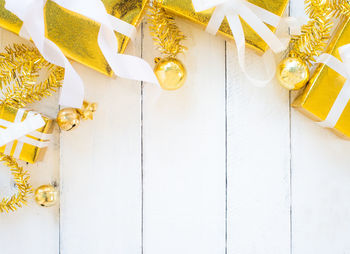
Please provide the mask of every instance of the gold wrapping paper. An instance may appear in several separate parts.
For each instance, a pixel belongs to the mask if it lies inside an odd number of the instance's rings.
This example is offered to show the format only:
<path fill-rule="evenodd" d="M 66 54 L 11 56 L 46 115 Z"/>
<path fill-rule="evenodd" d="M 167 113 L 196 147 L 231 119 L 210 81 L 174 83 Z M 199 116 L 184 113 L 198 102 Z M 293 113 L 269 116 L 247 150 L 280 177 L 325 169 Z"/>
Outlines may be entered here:
<path fill-rule="evenodd" d="M 19 156 L 15 156 L 15 152 L 16 148 L 19 144 L 18 140 L 9 143 L 1 147 L 0 148 L 0 153 L 5 153 L 14 157 L 30 163 L 34 163 L 43 159 L 45 153 L 47 149 L 47 147 L 40 148 L 31 144 L 24 143 L 20 151 Z M 10 106 L 4 105 L 0 105 L 0 119 L 2 119 L 10 122 L 14 122 L 18 111 L 16 108 Z M 37 138 L 30 135 L 25 135 L 28 137 L 35 140 L 40 141 L 49 141 L 45 139 L 44 134 L 51 134 L 53 131 L 53 121 L 44 116 L 42 116 L 46 124 L 42 127 L 36 130 L 44 135 L 41 137 Z M 28 111 L 25 111 L 23 115 L 22 122 L 27 116 Z M 0 124 L 0 128 L 5 128 L 5 127 Z M 5 150 L 11 151 L 8 153 L 6 153 Z"/>
<path fill-rule="evenodd" d="M 325 120 L 345 82 L 345 78 L 329 67 L 321 63 L 316 69 L 303 92 L 293 103 L 293 107 L 295 107 L 315 121 L 321 121 Z M 332 38 L 331 42 L 327 48 L 326 52 L 341 60 L 339 53 L 338 48 L 346 44 L 350 44 L 350 19 L 342 20 L 338 26 Z M 348 103 L 336 125 L 333 130 L 340 136 L 350 138 L 350 104 Z"/>
<path fill-rule="evenodd" d="M 206 27 L 208 23 L 213 12 L 214 8 L 200 12 L 196 13 L 192 4 L 192 0 L 163 0 L 162 5 L 167 11 L 185 18 L 202 26 L 202 27 Z M 267 50 L 268 46 L 254 31 L 248 24 L 241 19 L 243 25 L 243 29 L 245 34 L 246 44 L 261 53 L 265 52 Z M 288 0 L 250 0 L 249 2 L 254 4 L 267 10 L 279 16 L 282 16 L 288 4 Z M 220 27 L 218 34 L 222 35 L 229 40 L 233 40 L 233 36 L 226 18 L 225 18 Z M 275 33 L 276 28 L 269 26 L 269 27 Z"/>
<path fill-rule="evenodd" d="M 83 16 L 70 11 L 61 7 L 51 0 L 48 0 L 45 7 L 46 37 L 58 45 L 64 54 L 69 58 L 81 63 L 111 77 L 113 74 L 98 45 L 97 38 L 100 25 L 97 23 Z M 108 13 L 135 26 L 139 24 L 144 13 L 148 0 L 102 0 Z M 8 30 L 18 34 L 22 25 L 22 21 L 9 11 L 4 8 L 5 0 L 0 0 L 0 26 Z M 129 38 L 116 32 L 119 49 L 119 53 L 123 53 L 128 43 Z"/>

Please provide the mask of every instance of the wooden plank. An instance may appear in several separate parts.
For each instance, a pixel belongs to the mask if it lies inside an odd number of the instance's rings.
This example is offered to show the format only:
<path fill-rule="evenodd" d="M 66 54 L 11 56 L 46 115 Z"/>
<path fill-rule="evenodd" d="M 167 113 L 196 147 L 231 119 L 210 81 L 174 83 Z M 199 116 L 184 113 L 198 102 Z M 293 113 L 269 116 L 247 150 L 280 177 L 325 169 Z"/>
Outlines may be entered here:
<path fill-rule="evenodd" d="M 159 87 L 149 84 L 144 84 L 143 97 L 143 144 L 144 172 L 144 254 L 177 253 L 199 253 L 203 254 L 224 253 L 225 245 L 225 54 L 224 41 L 209 35 L 192 24 L 186 23 L 179 19 L 178 23 L 181 28 L 188 38 L 186 42 L 189 48 L 182 59 L 188 70 L 188 78 L 185 86 L 176 91 L 162 91 Z M 149 62 L 160 53 L 155 51 L 151 38 L 146 30 L 144 44 L 144 56 Z"/>
<path fill-rule="evenodd" d="M 289 107 L 288 92 L 279 86 L 275 81 L 264 88 L 258 88 L 251 84 L 244 78 L 237 61 L 237 53 L 234 45 L 227 43 L 227 167 L 227 253 L 250 253 L 269 254 L 273 253 L 284 254 L 290 253 L 289 196 L 289 161 L 290 157 L 289 144 Z M 247 51 L 247 66 L 255 70 L 257 75 L 263 69 L 261 60 L 257 59 L 257 55 L 251 51 Z"/>
<path fill-rule="evenodd" d="M 294 254 L 313 253 L 324 254 L 332 253 L 337 254 L 350 252 L 350 242 L 348 238 L 350 234 L 350 204 L 349 200 L 350 192 L 350 173 L 349 169 L 350 159 L 348 155 L 350 150 L 350 142 L 339 138 L 330 131 L 319 126 L 312 121 L 293 109 L 292 112 L 292 191 L 292 205 L 293 209 L 292 220 L 292 246 Z M 298 16 L 303 15 L 303 5 L 302 1 L 294 1 L 292 5 L 292 14 Z"/>
<path fill-rule="evenodd" d="M 98 110 L 93 121 L 83 123 L 74 132 L 61 132 L 61 241 L 60 250 L 62 254 L 75 253 L 124 253 L 137 254 L 141 253 L 141 139 L 140 132 L 141 128 L 140 119 L 140 83 L 136 81 L 124 80 L 120 78 L 112 79 L 101 75 L 79 64 L 74 64 L 86 84 L 86 100 L 98 102 Z M 136 51 L 140 53 L 140 34 L 136 43 L 137 47 Z"/>
<path fill-rule="evenodd" d="M 9 214 L 1 214 L 0 219 L 1 253 L 9 254 L 10 253 L 39 253 L 59 253 L 59 205 L 49 208 L 43 208 L 37 205 L 31 197 L 27 207 L 18 210 L 17 212 Z M 59 136 L 56 128 L 55 134 L 46 154 L 44 161 L 31 165 L 27 165 L 24 163 L 19 163 L 23 166 L 30 172 L 31 177 L 30 181 L 34 188 L 44 184 L 53 183 L 59 183 Z M 56 116 L 58 108 L 57 104 L 58 98 L 56 95 L 28 107 L 53 118 Z M 15 191 L 13 187 L 14 182 L 11 178 L 7 167 L 1 165 L 0 178 L 0 191 L 1 195 L 6 194 L 10 194 L 9 188 Z M 15 43 L 30 43 L 9 32 L 1 29 L 1 47 Z"/>

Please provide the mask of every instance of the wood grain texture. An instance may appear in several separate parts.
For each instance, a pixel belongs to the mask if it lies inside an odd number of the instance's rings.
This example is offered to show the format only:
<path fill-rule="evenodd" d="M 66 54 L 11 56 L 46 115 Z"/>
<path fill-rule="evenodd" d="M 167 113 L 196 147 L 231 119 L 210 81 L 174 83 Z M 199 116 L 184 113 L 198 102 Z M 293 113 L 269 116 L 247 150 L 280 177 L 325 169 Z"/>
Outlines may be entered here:
<path fill-rule="evenodd" d="M 247 82 L 239 68 L 234 45 L 206 33 L 191 23 L 178 19 L 178 24 L 188 37 L 186 44 L 190 50 L 181 58 L 188 69 L 188 82 L 179 91 L 167 92 L 154 85 L 127 80 L 108 78 L 79 64 L 73 64 L 85 82 L 86 100 L 98 102 L 99 106 L 93 121 L 83 122 L 76 131 L 61 133 L 57 130 L 44 162 L 29 167 L 34 187 L 47 183 L 57 183 L 61 191 L 61 205 L 48 209 L 41 208 L 31 200 L 29 206 L 10 215 L 0 215 L 0 253 L 90 254 L 101 253 L 142 254 L 194 254 L 226 254 L 230 253 L 255 254 L 337 254 L 350 253 L 350 201 L 349 142 L 340 139 L 329 131 L 320 127 L 288 106 L 294 97 L 273 81 L 267 88 L 257 88 Z M 154 47 L 145 21 L 138 33 L 135 49 L 128 47 L 128 53 L 142 55 L 150 64 L 159 53 Z M 57 95 L 32 107 L 54 119 L 58 110 Z M 6 168 L 0 167 L 0 194 L 6 193 L 13 183 Z M 22 40 L 7 31 L 0 30 L 1 46 Z M 248 50 L 247 64 L 260 72 L 261 66 L 254 52 Z M 303 0 L 291 0 L 291 11 L 296 16 L 302 16 Z"/>
<path fill-rule="evenodd" d="M 225 99 L 225 54 L 224 41 L 216 38 L 198 29 L 193 25 L 177 20 L 187 38 L 188 50 L 185 54 L 184 60 L 189 75 L 185 86 L 174 92 L 161 91 L 157 86 L 149 84 L 144 85 L 143 108 L 144 206 L 144 254 L 165 253 L 171 254 L 180 253 L 188 254 L 193 253 L 224 253 L 225 249 Z M 144 56 L 149 62 L 160 53 L 153 50 L 153 44 L 147 30 L 144 39 Z"/>
<path fill-rule="evenodd" d="M 349 199 L 350 193 L 350 170 L 349 172 L 350 158 L 348 155 L 350 150 L 350 141 L 342 140 L 329 130 L 321 127 L 295 110 L 292 110 L 291 128 L 292 152 L 292 237 L 292 241 L 293 253 L 297 254 L 312 253 L 318 253 L 322 254 L 331 253 L 337 254 L 346 253 L 350 253 L 350 241 L 347 239 L 350 234 L 350 203 Z M 298 16 L 304 15 L 301 1 L 293 1 L 291 7 L 292 14 Z"/>
<path fill-rule="evenodd" d="M 106 77 L 78 64 L 74 64 L 85 83 L 87 101 L 98 101 L 98 108 L 93 121 L 83 122 L 76 131 L 61 133 L 61 205 L 60 248 L 62 254 L 81 253 L 124 253 L 137 254 L 141 252 L 141 147 L 140 82 L 120 79 L 122 78 L 113 79 Z M 140 39 L 136 43 L 136 54 L 140 54 Z"/>
<path fill-rule="evenodd" d="M 227 177 L 227 238 L 228 253 L 272 253 L 285 254 L 290 253 L 289 198 L 289 164 L 290 160 L 289 141 L 289 116 L 288 93 L 274 81 L 265 88 L 258 88 L 245 80 L 238 66 L 236 50 L 234 45 L 227 44 Z M 255 53 L 250 51 L 247 55 L 247 65 L 258 73 L 264 68 Z"/>
<path fill-rule="evenodd" d="M 14 213 L 0 215 L 0 237 L 1 253 L 7 254 L 18 253 L 48 253 L 52 254 L 59 253 L 59 207 L 43 208 L 37 205 L 31 198 L 28 205 Z M 50 183 L 52 184 L 59 183 L 59 137 L 57 127 L 54 132 L 54 136 L 43 161 L 35 164 L 28 164 L 21 162 L 20 165 L 27 169 L 31 175 L 30 182 L 35 189 L 41 185 Z M 59 97 L 55 96 L 44 100 L 39 103 L 28 108 L 33 109 L 52 118 L 56 116 L 58 109 L 57 102 Z M 0 195 L 9 194 L 8 190 L 10 187 L 13 193 L 15 190 L 14 183 L 9 174 L 9 169 L 1 164 L 0 182 L 1 188 Z M 1 30 L 1 44 L 2 48 L 13 43 L 24 43 L 28 44 L 28 42 L 5 30 Z"/>

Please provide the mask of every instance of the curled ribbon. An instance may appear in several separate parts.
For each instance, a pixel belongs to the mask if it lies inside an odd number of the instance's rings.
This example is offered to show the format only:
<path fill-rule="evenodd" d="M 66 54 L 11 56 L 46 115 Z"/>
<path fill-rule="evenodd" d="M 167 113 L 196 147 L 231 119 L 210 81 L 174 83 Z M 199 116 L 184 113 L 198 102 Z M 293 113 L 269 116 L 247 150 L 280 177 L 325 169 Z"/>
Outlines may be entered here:
<path fill-rule="evenodd" d="M 39 113 L 28 112 L 26 118 L 22 121 L 25 110 L 23 109 L 18 109 L 14 122 L 7 121 L 3 119 L 0 119 L 0 126 L 6 129 L 0 129 L 0 147 L 6 145 L 4 154 L 10 155 L 13 147 L 14 143 L 13 141 L 18 140 L 13 156 L 18 159 L 24 143 L 30 144 L 41 148 L 48 146 L 48 141 L 37 140 L 33 138 L 44 139 L 49 139 L 51 134 L 46 134 L 36 131 L 38 129 L 44 126 L 45 122 Z"/>
<path fill-rule="evenodd" d="M 329 54 L 325 53 L 318 57 L 317 62 L 322 63 L 326 65 L 347 79 L 343 86 L 325 120 L 319 123 L 323 127 L 333 128 L 336 124 L 350 99 L 350 44 L 348 44 L 338 48 L 340 56 L 342 60 L 342 62 L 335 57 Z"/>
<path fill-rule="evenodd" d="M 257 86 L 263 86 L 270 82 L 274 78 L 276 66 L 274 57 L 271 51 L 267 51 L 263 56 L 264 65 L 266 69 L 267 77 L 264 79 L 256 79 L 246 70 L 245 61 L 245 37 L 242 25 L 239 16 L 264 40 L 273 52 L 277 53 L 286 49 L 287 44 L 282 42 L 264 23 L 264 22 L 275 27 L 277 26 L 281 19 L 279 16 L 244 0 L 216 0 L 212 1 L 202 0 L 193 0 L 194 9 L 198 12 L 214 7 L 215 9 L 207 26 L 206 31 L 212 34 L 216 34 L 219 29 L 221 24 L 225 17 L 226 17 L 236 43 L 239 63 L 241 68 L 248 80 L 249 80 Z"/>
<path fill-rule="evenodd" d="M 114 31 L 121 33 L 131 38 L 134 38 L 136 31 L 135 27 L 127 23 L 108 14 L 107 13 L 103 4 L 100 0 L 53 0 L 65 8 L 90 18 L 100 23 L 101 25 L 98 37 L 98 43 L 103 54 L 114 72 L 120 77 L 137 80 L 141 80 L 152 83 L 159 84 L 150 66 L 143 59 L 133 56 L 118 54 L 118 42 L 115 36 Z M 45 7 L 46 0 L 21 0 L 20 4 L 17 0 L 6 0 L 5 8 L 12 12 L 24 22 L 20 32 L 20 35 L 28 39 L 32 38 L 35 45 L 46 60 L 54 64 L 65 68 L 65 73 L 64 82 L 61 89 L 59 104 L 64 106 L 76 108 L 81 108 L 84 97 L 84 87 L 81 79 L 57 45 L 45 37 L 45 28 L 43 8 Z"/>

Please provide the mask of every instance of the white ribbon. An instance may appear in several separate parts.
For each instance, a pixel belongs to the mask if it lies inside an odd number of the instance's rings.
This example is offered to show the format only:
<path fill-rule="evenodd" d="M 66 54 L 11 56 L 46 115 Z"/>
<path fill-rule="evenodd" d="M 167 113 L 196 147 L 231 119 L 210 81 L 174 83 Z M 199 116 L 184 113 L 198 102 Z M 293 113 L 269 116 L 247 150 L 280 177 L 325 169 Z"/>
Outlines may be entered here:
<path fill-rule="evenodd" d="M 212 34 L 216 34 L 219 29 L 221 24 L 225 17 L 226 17 L 235 40 L 238 54 L 238 58 L 240 66 L 246 77 L 253 83 L 258 86 L 263 86 L 270 82 L 274 78 L 276 66 L 274 57 L 271 51 L 267 51 L 263 56 L 264 65 L 267 75 L 265 79 L 256 79 L 246 70 L 245 61 L 245 37 L 241 22 L 239 18 L 240 17 L 264 40 L 273 52 L 277 53 L 286 49 L 288 43 L 283 43 L 264 23 L 264 22 L 275 27 L 277 26 L 281 19 L 279 16 L 244 0 L 193 0 L 194 9 L 198 12 L 214 7 L 215 9 L 207 26 L 206 31 Z"/>
<path fill-rule="evenodd" d="M 150 66 L 143 59 L 133 56 L 118 54 L 118 43 L 113 30 L 133 38 L 136 33 L 136 29 L 131 25 L 108 14 L 105 9 L 103 3 L 99 0 L 53 0 L 65 8 L 83 15 L 99 22 L 101 26 L 98 37 L 98 42 L 101 50 L 112 69 L 118 76 L 131 79 L 144 81 L 159 84 Z M 64 82 L 61 89 L 60 101 L 60 105 L 77 108 L 81 108 L 84 97 L 84 90 L 83 83 L 81 79 L 57 45 L 45 37 L 45 28 L 43 8 L 45 4 L 46 0 L 20 0 L 6 0 L 5 8 L 12 12 L 23 21 L 23 25 L 19 34 L 27 39 L 32 38 L 35 45 L 46 60 L 54 64 L 65 68 L 65 75 Z"/>
<path fill-rule="evenodd" d="M 13 156 L 18 159 L 24 143 L 30 144 L 41 148 L 48 146 L 48 141 L 39 140 L 35 140 L 34 138 L 43 139 L 50 139 L 51 134 L 46 134 L 36 131 L 38 129 L 44 126 L 45 122 L 39 113 L 28 112 L 26 118 L 22 121 L 23 116 L 26 111 L 23 109 L 18 109 L 14 122 L 11 122 L 0 118 L 0 126 L 2 127 L 0 130 L 0 147 L 6 145 L 4 153 L 10 155 L 14 145 L 14 141 L 17 140 L 17 144 Z M 7 129 L 2 129 L 4 127 Z"/>
<path fill-rule="evenodd" d="M 326 65 L 347 79 L 333 104 L 331 109 L 328 114 L 325 120 L 319 123 L 321 126 L 331 128 L 335 126 L 344 110 L 350 99 L 350 44 L 348 44 L 338 48 L 340 56 L 342 60 L 342 62 L 335 57 L 329 54 L 325 53 L 318 57 L 317 62 L 322 63 Z"/>

